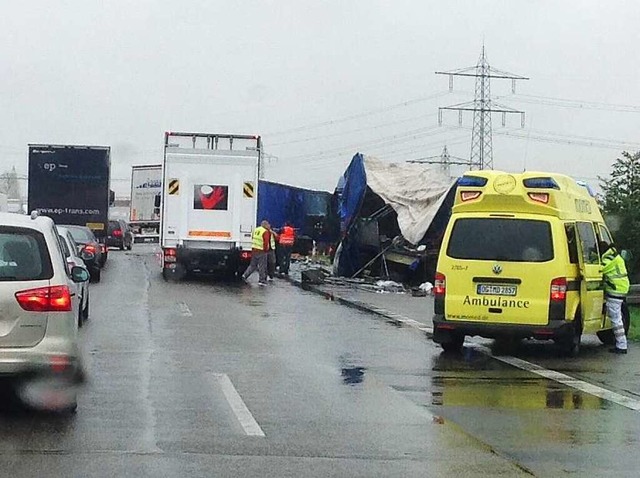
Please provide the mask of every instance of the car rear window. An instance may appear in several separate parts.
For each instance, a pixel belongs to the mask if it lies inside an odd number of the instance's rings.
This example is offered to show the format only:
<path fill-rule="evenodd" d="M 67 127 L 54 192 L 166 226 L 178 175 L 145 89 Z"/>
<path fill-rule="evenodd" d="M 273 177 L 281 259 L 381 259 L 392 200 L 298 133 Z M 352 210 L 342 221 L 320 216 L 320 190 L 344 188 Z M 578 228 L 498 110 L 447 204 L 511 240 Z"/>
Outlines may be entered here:
<path fill-rule="evenodd" d="M 91 231 L 85 229 L 79 228 L 67 227 L 76 242 L 83 243 L 91 242 L 95 241 L 95 237 L 93 235 Z"/>
<path fill-rule="evenodd" d="M 50 257 L 44 236 L 40 232 L 29 229 L 5 227 L 0 227 L 0 281 L 47 280 L 53 278 L 53 270 Z"/>
<path fill-rule="evenodd" d="M 545 262 L 553 259 L 553 245 L 550 224 L 545 221 L 518 219 L 496 218 L 460 218 L 454 224 L 447 249 L 447 255 L 452 258 L 460 259 L 520 262 Z"/>

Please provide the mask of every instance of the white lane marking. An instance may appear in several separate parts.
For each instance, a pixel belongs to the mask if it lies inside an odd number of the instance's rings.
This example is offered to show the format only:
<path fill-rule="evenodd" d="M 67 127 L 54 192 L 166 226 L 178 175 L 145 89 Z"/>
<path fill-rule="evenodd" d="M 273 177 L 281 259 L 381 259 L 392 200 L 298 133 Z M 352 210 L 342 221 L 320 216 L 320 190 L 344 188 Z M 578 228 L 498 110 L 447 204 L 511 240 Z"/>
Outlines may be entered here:
<path fill-rule="evenodd" d="M 547 379 L 551 380 L 614 403 L 629 409 L 636 411 L 640 411 L 640 401 L 606 389 L 602 387 L 598 386 L 556 371 L 547 369 L 543 367 L 515 357 L 509 356 L 498 356 L 492 355 L 490 350 L 486 346 L 474 344 L 473 347 L 497 360 L 522 370 L 533 373 Z"/>
<path fill-rule="evenodd" d="M 547 379 L 554 381 L 619 405 L 634 411 L 640 411 L 640 401 L 609 390 L 604 388 L 553 370 L 550 370 L 530 362 L 511 356 L 495 356 L 488 347 L 480 344 L 473 344 L 472 347 L 490 357 L 519 369 L 530 372 Z M 371 309 L 377 313 L 384 315 L 396 321 L 429 334 L 433 334 L 433 329 L 424 323 L 375 307 Z"/>
<path fill-rule="evenodd" d="M 192 313 L 189 308 L 187 304 L 183 302 L 179 302 L 178 305 L 180 312 L 183 317 L 192 317 Z"/>
<path fill-rule="evenodd" d="M 231 381 L 226 374 L 214 374 L 214 376 L 218 382 L 228 402 L 238 421 L 248 436 L 252 436 L 265 437 L 265 434 L 247 407 Z"/>

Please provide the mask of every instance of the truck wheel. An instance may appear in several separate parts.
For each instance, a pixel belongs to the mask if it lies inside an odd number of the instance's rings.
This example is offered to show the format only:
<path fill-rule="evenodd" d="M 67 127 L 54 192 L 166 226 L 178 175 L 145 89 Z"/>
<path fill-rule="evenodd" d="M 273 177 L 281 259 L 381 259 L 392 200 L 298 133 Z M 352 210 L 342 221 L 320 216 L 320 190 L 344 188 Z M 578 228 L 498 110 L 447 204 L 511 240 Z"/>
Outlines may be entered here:
<path fill-rule="evenodd" d="M 177 282 L 182 280 L 187 276 L 187 271 L 183 265 L 177 264 L 175 269 L 163 268 L 163 278 L 167 281 L 172 281 Z"/>
<path fill-rule="evenodd" d="M 461 334 L 456 334 L 452 333 L 449 340 L 440 343 L 445 353 L 452 354 L 458 354 L 461 352 L 463 345 L 465 336 Z"/>

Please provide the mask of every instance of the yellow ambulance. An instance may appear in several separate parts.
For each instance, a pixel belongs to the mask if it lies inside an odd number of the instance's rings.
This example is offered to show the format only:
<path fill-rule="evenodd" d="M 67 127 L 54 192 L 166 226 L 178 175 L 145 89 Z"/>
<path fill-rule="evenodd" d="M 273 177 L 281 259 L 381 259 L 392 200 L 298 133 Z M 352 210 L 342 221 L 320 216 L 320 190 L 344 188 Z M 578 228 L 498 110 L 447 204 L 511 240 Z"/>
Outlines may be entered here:
<path fill-rule="evenodd" d="M 434 341 L 441 344 L 445 351 L 460 351 L 466 336 L 480 336 L 490 338 L 529 338 L 554 340 L 566 354 L 574 355 L 578 353 L 582 334 L 597 334 L 605 344 L 614 344 L 610 321 L 605 317 L 602 269 L 598 244 L 600 240 L 613 241 L 594 197 L 587 185 L 560 174 L 533 172 L 517 174 L 486 170 L 468 172 L 459 179 L 455 202 L 439 255 L 434 286 Z M 626 304 L 623 310 L 626 331 L 630 322 Z"/>

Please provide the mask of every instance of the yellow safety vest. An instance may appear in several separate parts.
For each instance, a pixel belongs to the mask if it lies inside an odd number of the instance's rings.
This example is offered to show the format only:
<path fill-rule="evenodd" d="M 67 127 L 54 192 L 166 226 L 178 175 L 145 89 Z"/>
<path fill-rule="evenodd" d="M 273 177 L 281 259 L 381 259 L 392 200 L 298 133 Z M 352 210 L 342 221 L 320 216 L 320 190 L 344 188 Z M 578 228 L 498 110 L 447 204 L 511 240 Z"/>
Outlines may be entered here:
<path fill-rule="evenodd" d="M 252 248 L 263 251 L 264 249 L 264 244 L 263 237 L 267 230 L 263 226 L 259 226 L 254 229 L 252 239 Z"/>

